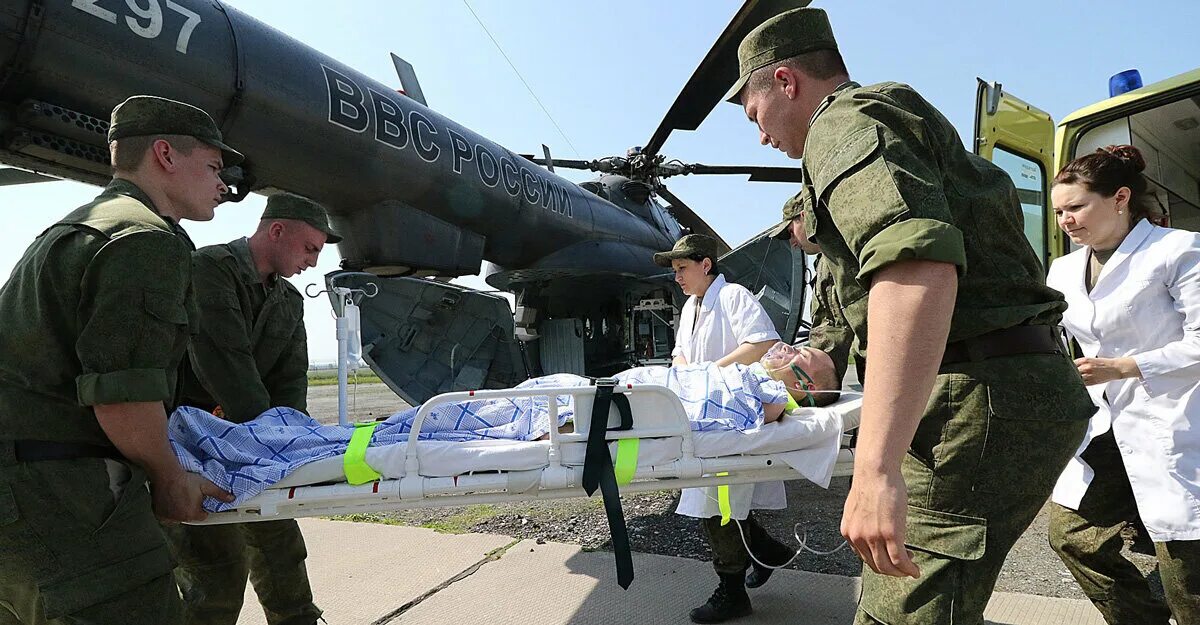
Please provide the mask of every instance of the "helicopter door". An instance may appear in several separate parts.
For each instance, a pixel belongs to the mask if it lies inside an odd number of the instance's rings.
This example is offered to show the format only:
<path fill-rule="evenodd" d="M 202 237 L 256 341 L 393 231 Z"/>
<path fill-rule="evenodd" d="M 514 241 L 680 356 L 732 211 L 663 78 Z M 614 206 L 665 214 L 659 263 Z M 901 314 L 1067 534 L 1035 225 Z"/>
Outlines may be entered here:
<path fill-rule="evenodd" d="M 433 280 L 406 277 L 386 278 L 359 272 L 332 272 L 325 277 L 330 288 L 337 286 L 374 292 L 373 283 L 378 289 L 377 295 L 359 300 L 363 359 L 395 393 L 411 405 L 417 405 L 437 394 L 453 391 L 512 387 L 528 378 L 522 352 L 514 334 L 512 311 L 504 298 Z"/>
<path fill-rule="evenodd" d="M 1044 267 L 1048 267 L 1052 250 L 1061 249 L 1060 234 L 1049 207 L 1049 183 L 1053 176 L 1053 147 L 1054 123 L 1050 115 L 1004 92 L 999 83 L 987 83 L 979 78 L 977 91 L 974 147 L 975 153 L 997 165 L 1007 172 L 1014 182 L 1024 215 L 1024 231 Z"/>
<path fill-rule="evenodd" d="M 794 254 L 788 242 L 767 237 L 765 230 L 718 259 L 718 266 L 727 281 L 739 284 L 749 289 L 764 308 L 780 335 L 790 342 L 795 333 L 796 324 L 803 312 L 803 295 L 793 304 L 792 286 L 794 276 L 798 276 L 797 282 L 801 293 L 804 293 L 804 255 L 799 253 Z"/>

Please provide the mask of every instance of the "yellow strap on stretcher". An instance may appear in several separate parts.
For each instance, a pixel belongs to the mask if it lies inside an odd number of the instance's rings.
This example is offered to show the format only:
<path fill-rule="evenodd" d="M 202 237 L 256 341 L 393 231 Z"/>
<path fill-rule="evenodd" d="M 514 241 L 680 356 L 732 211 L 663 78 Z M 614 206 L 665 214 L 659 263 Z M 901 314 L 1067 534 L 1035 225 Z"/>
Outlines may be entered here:
<path fill-rule="evenodd" d="M 721 514 L 720 526 L 726 526 L 731 520 L 731 508 L 729 490 L 729 485 L 718 485 L 717 490 L 719 510 Z M 727 472 L 720 472 L 714 475 L 718 477 L 724 477 L 730 474 Z"/>
<path fill-rule="evenodd" d="M 799 408 L 800 407 L 798 403 L 795 399 L 790 393 L 787 393 L 787 399 L 785 407 L 785 412 L 790 412 Z"/>
<path fill-rule="evenodd" d="M 347 482 L 352 485 L 359 485 L 375 481 L 381 478 L 381 475 L 369 466 L 365 459 L 367 450 L 375 428 L 379 425 L 379 422 L 367 422 L 365 423 L 356 423 L 352 436 L 344 456 L 343 467 Z"/>
<path fill-rule="evenodd" d="M 614 465 L 614 472 L 617 484 L 621 487 L 631 482 L 636 472 L 637 467 L 639 444 L 640 439 L 636 438 L 618 439 L 616 458 Z"/>

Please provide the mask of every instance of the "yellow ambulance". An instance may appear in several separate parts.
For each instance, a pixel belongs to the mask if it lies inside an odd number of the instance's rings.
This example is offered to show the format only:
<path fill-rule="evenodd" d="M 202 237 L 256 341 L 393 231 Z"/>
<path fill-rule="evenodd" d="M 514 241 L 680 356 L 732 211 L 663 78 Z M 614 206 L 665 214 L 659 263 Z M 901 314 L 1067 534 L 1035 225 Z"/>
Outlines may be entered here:
<path fill-rule="evenodd" d="M 1055 173 L 1072 159 L 1108 145 L 1131 144 L 1141 151 L 1146 161 L 1145 176 L 1163 214 L 1163 225 L 1200 231 L 1200 68 L 1144 87 L 1134 69 L 1112 76 L 1109 92 L 1117 95 L 1070 114 L 1056 125 L 1048 114 L 1004 92 L 1000 84 L 979 80 L 974 138 L 976 153 L 994 162 L 1010 174 L 1017 188 L 1025 218 L 1025 234 L 1045 264 L 1072 250 L 1070 242 L 1057 226 L 1049 200 L 1049 187 Z"/>

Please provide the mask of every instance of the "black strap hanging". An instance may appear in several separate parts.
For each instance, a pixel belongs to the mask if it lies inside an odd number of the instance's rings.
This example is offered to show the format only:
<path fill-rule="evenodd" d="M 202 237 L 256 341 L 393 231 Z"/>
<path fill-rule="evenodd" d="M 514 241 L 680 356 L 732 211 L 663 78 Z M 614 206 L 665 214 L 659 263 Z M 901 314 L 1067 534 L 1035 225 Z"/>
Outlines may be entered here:
<path fill-rule="evenodd" d="M 632 415 L 627 397 L 623 394 L 614 394 L 615 381 L 610 379 L 596 380 L 596 391 L 586 448 L 582 485 L 589 497 L 600 488 L 611 535 L 616 564 L 618 584 L 625 589 L 629 588 L 634 576 L 630 544 L 612 461 L 608 451 L 606 437 L 609 407 L 615 403 L 621 418 L 621 425 L 613 430 L 628 430 L 633 428 Z"/>

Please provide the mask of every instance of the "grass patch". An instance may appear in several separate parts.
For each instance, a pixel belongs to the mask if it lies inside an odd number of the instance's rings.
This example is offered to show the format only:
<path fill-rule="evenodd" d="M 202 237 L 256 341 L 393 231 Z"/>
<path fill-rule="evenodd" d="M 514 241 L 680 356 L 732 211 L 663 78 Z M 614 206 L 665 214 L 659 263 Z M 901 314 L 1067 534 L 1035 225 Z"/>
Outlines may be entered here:
<path fill-rule="evenodd" d="M 469 532 L 474 525 L 487 520 L 496 516 L 501 512 L 496 506 L 488 504 L 476 504 L 468 507 L 460 513 L 421 524 L 420 527 L 448 534 L 461 534 Z"/>
<path fill-rule="evenodd" d="M 308 383 L 309 387 L 318 386 L 336 385 L 338 383 L 337 370 L 317 370 L 315 371 L 309 371 L 307 375 Z M 348 376 L 348 382 L 350 385 L 359 384 L 365 384 L 382 383 L 382 380 L 370 369 L 361 370 L 356 374 L 352 371 Z"/>
<path fill-rule="evenodd" d="M 372 523 L 397 526 L 408 525 L 397 519 L 378 514 L 370 513 L 351 513 L 353 514 L 328 516 L 324 518 L 331 520 L 367 523 Z"/>

